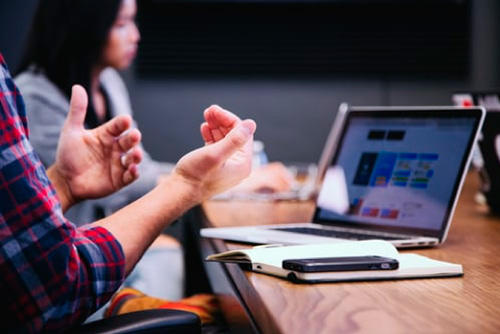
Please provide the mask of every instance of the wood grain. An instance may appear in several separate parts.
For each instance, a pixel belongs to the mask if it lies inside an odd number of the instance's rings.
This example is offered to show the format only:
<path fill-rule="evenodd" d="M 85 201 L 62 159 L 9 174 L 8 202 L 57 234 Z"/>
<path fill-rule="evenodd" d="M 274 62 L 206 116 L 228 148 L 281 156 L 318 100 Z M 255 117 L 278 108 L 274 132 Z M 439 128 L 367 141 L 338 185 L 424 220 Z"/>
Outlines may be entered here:
<path fill-rule="evenodd" d="M 444 333 L 456 332 L 463 333 L 500 333 L 500 219 L 489 215 L 486 208 L 476 204 L 473 199 L 478 187 L 477 174 L 469 173 L 446 242 L 437 248 L 405 250 L 449 262 L 462 263 L 465 274 L 462 278 L 422 279 L 392 281 L 298 285 L 285 280 L 261 274 L 243 271 L 236 265 L 228 265 L 228 272 L 261 331 L 265 333 L 345 333 L 374 332 L 397 333 L 409 332 Z M 312 214 L 313 204 L 306 202 L 247 203 L 210 202 L 204 204 L 204 209 L 213 227 L 243 224 L 256 224 L 306 221 Z M 221 242 L 219 251 L 243 247 L 237 244 Z"/>

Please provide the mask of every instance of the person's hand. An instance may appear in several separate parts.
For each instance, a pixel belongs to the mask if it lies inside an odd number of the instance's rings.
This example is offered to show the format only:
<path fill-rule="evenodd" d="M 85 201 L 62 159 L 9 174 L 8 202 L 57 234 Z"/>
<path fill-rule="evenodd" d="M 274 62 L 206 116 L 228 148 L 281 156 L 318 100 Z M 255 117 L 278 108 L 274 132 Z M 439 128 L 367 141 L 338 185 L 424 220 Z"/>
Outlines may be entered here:
<path fill-rule="evenodd" d="M 281 162 L 274 162 L 262 166 L 252 171 L 249 177 L 245 179 L 238 185 L 230 189 L 230 192 L 238 192 L 251 193 L 255 192 L 260 193 L 270 193 L 290 191 L 293 183 L 293 176 L 287 168 Z"/>
<path fill-rule="evenodd" d="M 73 87 L 69 113 L 62 130 L 58 145 L 55 164 L 49 170 L 49 176 L 55 184 L 64 209 L 82 199 L 102 197 L 114 192 L 129 184 L 139 177 L 137 164 L 142 160 L 142 150 L 136 145 L 140 142 L 141 134 L 137 129 L 130 129 L 133 120 L 128 116 L 119 116 L 92 130 L 84 129 L 84 123 L 88 100 L 85 90 L 80 86 Z"/>
<path fill-rule="evenodd" d="M 213 106 L 204 111 L 205 122 L 200 127 L 202 137 L 205 142 L 205 146 L 189 153 L 180 159 L 175 168 L 173 174 L 192 186 L 193 190 L 197 192 L 197 200 L 201 201 L 230 188 L 249 175 L 251 168 L 253 137 L 256 127 L 254 120 L 246 120 L 242 121 L 235 115 L 217 106 Z"/>
<path fill-rule="evenodd" d="M 251 174 L 236 185 L 229 191 L 248 192 L 277 192 L 290 190 L 293 182 L 293 177 L 282 163 L 274 162 L 263 166 L 251 172 Z M 204 111 L 204 116 L 206 120 L 201 126 L 201 133 L 206 145 L 220 140 L 226 136 L 229 132 L 240 120 L 237 116 L 217 106 L 213 106 Z"/>

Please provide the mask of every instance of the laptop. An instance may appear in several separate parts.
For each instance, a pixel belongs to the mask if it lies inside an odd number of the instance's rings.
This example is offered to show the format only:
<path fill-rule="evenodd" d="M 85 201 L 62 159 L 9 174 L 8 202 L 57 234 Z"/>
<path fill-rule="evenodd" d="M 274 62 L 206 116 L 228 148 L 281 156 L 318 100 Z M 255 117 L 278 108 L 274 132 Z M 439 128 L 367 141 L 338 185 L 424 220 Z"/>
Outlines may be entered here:
<path fill-rule="evenodd" d="M 322 156 L 327 162 L 316 203 L 316 207 L 312 222 L 280 225 L 243 226 L 222 228 L 206 228 L 201 230 L 201 236 L 258 244 L 299 244 L 337 242 L 351 240 L 383 239 L 389 241 L 397 247 L 414 247 L 435 246 L 445 241 L 457 201 L 471 157 L 471 152 L 486 113 L 482 107 L 465 108 L 447 107 L 352 107 L 342 103 L 332 128 Z"/>

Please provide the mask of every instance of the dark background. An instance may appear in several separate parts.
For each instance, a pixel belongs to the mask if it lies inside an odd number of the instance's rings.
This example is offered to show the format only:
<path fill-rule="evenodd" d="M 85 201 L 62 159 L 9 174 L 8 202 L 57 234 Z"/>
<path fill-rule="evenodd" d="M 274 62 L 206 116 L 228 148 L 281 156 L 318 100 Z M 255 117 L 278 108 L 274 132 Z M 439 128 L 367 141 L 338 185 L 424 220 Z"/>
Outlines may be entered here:
<path fill-rule="evenodd" d="M 292 162 L 317 160 L 339 104 L 345 101 L 355 105 L 450 105 L 453 91 L 471 89 L 491 89 L 500 86 L 500 0 L 318 0 L 314 1 L 260 0 L 139 0 L 139 23 L 142 35 L 138 58 L 132 68 L 124 73 L 146 149 L 158 160 L 176 161 L 183 153 L 200 145 L 199 126 L 204 108 L 216 102 L 244 117 L 254 118 L 258 124 L 257 138 L 264 141 L 270 159 Z M 12 1 L 0 0 L 0 49 L 12 70 L 17 65 L 37 0 Z"/>

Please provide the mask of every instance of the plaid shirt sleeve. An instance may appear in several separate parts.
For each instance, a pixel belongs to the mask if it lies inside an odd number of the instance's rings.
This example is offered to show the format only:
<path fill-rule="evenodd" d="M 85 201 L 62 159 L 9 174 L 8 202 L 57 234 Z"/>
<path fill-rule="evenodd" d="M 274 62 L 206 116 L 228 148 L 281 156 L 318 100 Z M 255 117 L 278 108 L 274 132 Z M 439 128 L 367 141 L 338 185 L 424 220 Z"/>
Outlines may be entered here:
<path fill-rule="evenodd" d="M 80 323 L 90 314 L 105 303 L 120 286 L 124 277 L 124 254 L 118 241 L 105 228 L 77 228 L 63 217 L 60 203 L 41 163 L 28 141 L 28 132 L 23 100 L 8 71 L 0 53 L 0 272 L 1 316 L 0 329 L 7 326 L 8 331 L 21 332 L 59 331 Z"/>

